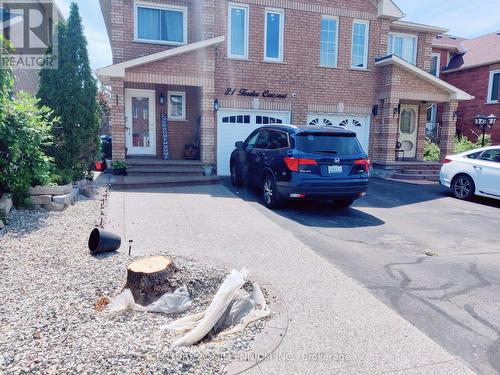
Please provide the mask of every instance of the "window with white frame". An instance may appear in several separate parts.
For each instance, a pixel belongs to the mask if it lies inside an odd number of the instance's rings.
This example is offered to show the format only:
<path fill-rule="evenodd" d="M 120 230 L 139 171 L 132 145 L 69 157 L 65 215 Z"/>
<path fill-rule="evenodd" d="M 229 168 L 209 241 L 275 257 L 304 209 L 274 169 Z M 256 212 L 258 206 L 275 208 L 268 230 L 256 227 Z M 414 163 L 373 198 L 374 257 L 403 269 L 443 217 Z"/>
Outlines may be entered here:
<path fill-rule="evenodd" d="M 135 2 L 135 40 L 146 42 L 178 45 L 187 44 L 187 7 L 168 5 L 170 6 L 166 6 L 140 2 Z"/>
<path fill-rule="evenodd" d="M 368 65 L 368 52 L 369 30 L 369 23 L 366 21 L 359 21 L 355 20 L 353 23 L 352 40 L 352 48 L 351 67 L 355 69 L 367 69 Z"/>
<path fill-rule="evenodd" d="M 326 67 L 337 67 L 338 53 L 338 27 L 339 25 L 338 18 L 334 17 L 327 16 L 323 16 L 321 23 L 321 34 L 320 57 L 320 65 Z"/>
<path fill-rule="evenodd" d="M 390 33 L 388 37 L 388 55 L 395 55 L 411 63 L 412 64 L 416 65 L 417 53 L 417 47 L 418 41 L 416 35 L 394 33 Z"/>
<path fill-rule="evenodd" d="M 490 72 L 489 84 L 488 89 L 488 103 L 497 103 L 499 102 L 500 92 L 500 70 L 495 70 Z"/>
<path fill-rule="evenodd" d="M 186 120 L 186 113 L 185 92 L 168 92 L 168 118 L 172 120 Z"/>
<path fill-rule="evenodd" d="M 236 58 L 248 58 L 248 29 L 249 7 L 244 5 L 229 4 L 228 19 L 228 45 L 229 57 Z"/>
<path fill-rule="evenodd" d="M 283 10 L 273 9 L 266 9 L 265 14 L 265 46 L 264 59 L 268 61 L 283 61 L 283 47 L 284 25 L 284 14 Z"/>
<path fill-rule="evenodd" d="M 440 76 L 441 66 L 441 57 L 440 53 L 433 53 L 431 59 L 431 69 L 430 73 L 435 76 L 438 77 Z"/>

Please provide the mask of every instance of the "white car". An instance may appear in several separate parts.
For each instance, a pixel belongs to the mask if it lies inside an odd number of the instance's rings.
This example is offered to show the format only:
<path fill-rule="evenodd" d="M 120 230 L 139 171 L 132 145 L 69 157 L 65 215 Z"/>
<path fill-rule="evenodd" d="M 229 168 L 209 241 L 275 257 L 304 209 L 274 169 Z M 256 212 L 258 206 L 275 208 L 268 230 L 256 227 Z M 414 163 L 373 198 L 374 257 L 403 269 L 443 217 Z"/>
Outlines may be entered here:
<path fill-rule="evenodd" d="M 474 150 L 451 156 L 447 156 L 440 172 L 440 184 L 449 188 L 458 199 L 466 200 L 475 195 L 487 197 L 496 199 L 500 199 L 500 146 L 493 146 Z"/>

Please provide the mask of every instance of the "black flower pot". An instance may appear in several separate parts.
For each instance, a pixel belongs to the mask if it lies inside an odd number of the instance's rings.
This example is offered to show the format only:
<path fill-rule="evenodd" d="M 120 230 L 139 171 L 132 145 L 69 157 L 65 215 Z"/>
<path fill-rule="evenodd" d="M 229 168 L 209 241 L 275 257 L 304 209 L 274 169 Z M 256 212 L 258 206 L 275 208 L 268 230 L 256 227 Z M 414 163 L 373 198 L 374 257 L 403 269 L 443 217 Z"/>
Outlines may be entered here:
<path fill-rule="evenodd" d="M 127 169 L 125 168 L 116 168 L 114 169 L 113 170 L 113 175 L 126 176 L 127 176 Z"/>

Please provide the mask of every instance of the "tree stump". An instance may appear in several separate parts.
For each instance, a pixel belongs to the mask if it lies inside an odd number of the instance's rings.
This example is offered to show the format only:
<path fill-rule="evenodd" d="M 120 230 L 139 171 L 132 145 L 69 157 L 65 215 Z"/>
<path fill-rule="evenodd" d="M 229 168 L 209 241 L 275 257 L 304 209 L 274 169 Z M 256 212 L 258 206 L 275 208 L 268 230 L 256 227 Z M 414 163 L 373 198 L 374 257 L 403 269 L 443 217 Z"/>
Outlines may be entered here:
<path fill-rule="evenodd" d="M 130 289 L 136 303 L 143 306 L 146 306 L 154 302 L 166 293 L 174 291 L 169 279 L 176 270 L 175 266 L 171 260 L 162 256 L 157 256 L 136 261 L 130 264 L 127 271 L 127 282 L 125 288 Z"/>

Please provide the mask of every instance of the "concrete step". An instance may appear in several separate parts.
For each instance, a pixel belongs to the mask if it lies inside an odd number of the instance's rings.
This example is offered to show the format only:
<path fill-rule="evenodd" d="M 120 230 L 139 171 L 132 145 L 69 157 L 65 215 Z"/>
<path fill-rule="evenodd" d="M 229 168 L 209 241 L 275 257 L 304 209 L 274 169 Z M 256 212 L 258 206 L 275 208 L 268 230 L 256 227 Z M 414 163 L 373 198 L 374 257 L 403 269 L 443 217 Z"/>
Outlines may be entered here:
<path fill-rule="evenodd" d="M 401 180 L 420 180 L 435 181 L 439 181 L 439 175 L 435 174 L 413 174 L 395 173 L 393 176 L 394 179 Z"/>
<path fill-rule="evenodd" d="M 169 166 L 184 167 L 202 167 L 203 163 L 198 160 L 190 161 L 192 160 L 166 160 L 147 158 L 134 158 L 130 159 L 126 159 L 126 162 L 129 167 L 138 166 L 156 166 L 165 167 Z"/>
<path fill-rule="evenodd" d="M 220 179 L 216 176 L 177 176 L 173 177 L 169 176 L 156 177 L 132 176 L 113 176 L 111 183 L 111 188 L 114 190 L 128 190 L 150 188 L 172 187 L 183 186 L 206 185 L 218 184 Z"/>
<path fill-rule="evenodd" d="M 145 174 L 165 174 L 170 175 L 185 174 L 198 175 L 203 174 L 202 166 L 164 166 L 160 165 L 148 166 L 140 166 L 135 165 L 131 166 L 128 166 L 127 171 L 129 175 L 138 173 Z"/>
<path fill-rule="evenodd" d="M 407 175 L 439 175 L 440 171 L 440 169 L 430 170 L 432 169 L 427 170 L 421 169 L 405 169 L 400 173 Z"/>

